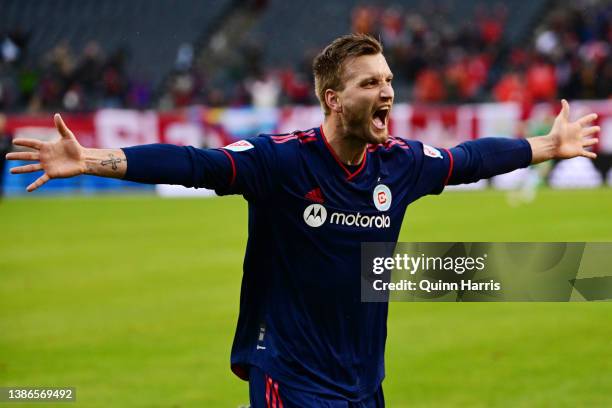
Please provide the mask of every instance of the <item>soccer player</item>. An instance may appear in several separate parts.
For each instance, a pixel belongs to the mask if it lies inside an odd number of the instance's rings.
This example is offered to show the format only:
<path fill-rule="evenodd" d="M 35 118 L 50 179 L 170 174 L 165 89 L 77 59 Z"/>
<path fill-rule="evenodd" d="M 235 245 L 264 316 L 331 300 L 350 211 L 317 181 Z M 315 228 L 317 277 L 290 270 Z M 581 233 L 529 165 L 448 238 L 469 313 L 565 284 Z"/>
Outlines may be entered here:
<path fill-rule="evenodd" d="M 489 138 L 467 142 L 449 150 L 439 150 L 419 142 L 389 135 L 388 124 L 394 99 L 393 78 L 378 41 L 366 35 L 348 35 L 336 39 L 315 58 L 313 66 L 316 92 L 326 117 L 320 127 L 282 135 L 263 135 L 233 143 L 223 148 L 207 150 L 158 144 L 115 149 L 84 149 L 57 114 L 54 119 L 61 138 L 53 143 L 19 138 L 13 144 L 33 148 L 31 152 L 9 153 L 8 158 L 38 162 L 11 169 L 13 173 L 45 172 L 26 189 L 31 192 L 51 179 L 86 174 L 120 178 L 145 183 L 160 183 L 212 188 L 220 195 L 242 194 L 249 203 L 249 238 L 246 250 L 238 321 L 231 356 L 231 368 L 241 379 L 248 380 L 252 407 L 383 407 L 384 353 L 388 304 L 360 302 L 360 242 L 396 242 L 407 205 L 423 196 L 441 193 L 446 184 L 468 183 L 553 158 L 596 157 L 585 148 L 598 142 L 593 136 L 600 128 L 590 125 L 597 115 L 592 114 L 570 123 L 569 104 L 562 100 L 562 108 L 549 135 L 528 139 Z"/>

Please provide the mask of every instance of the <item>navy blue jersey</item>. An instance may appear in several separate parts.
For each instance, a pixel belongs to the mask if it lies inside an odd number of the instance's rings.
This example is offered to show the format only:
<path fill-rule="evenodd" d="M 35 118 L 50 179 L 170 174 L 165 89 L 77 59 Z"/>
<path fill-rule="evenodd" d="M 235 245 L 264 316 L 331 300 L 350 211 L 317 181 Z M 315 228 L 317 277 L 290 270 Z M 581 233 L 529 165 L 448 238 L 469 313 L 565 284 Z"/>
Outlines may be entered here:
<path fill-rule="evenodd" d="M 415 141 L 392 137 L 384 144 L 369 146 L 359 166 L 346 166 L 337 158 L 319 127 L 306 131 L 283 135 L 264 135 L 241 141 L 217 150 L 168 147 L 124 148 L 128 161 L 127 179 L 145 182 L 165 182 L 213 188 L 221 195 L 242 194 L 249 203 L 249 230 L 240 300 L 240 311 L 231 356 L 232 370 L 243 379 L 248 378 L 248 366 L 256 366 L 280 382 L 297 389 L 357 401 L 375 392 L 384 378 L 384 357 L 388 303 L 361 303 L 360 278 L 360 251 L 362 242 L 393 242 L 397 240 L 406 207 L 422 196 L 440 193 L 446 184 L 472 181 L 527 165 L 532 160 L 528 142 L 499 140 L 487 143 L 470 142 L 450 150 L 439 150 Z M 171 169 L 165 169 L 156 179 L 143 171 L 145 158 L 157 148 L 158 152 L 180 149 L 184 159 Z M 147 160 L 160 164 L 152 155 Z"/>

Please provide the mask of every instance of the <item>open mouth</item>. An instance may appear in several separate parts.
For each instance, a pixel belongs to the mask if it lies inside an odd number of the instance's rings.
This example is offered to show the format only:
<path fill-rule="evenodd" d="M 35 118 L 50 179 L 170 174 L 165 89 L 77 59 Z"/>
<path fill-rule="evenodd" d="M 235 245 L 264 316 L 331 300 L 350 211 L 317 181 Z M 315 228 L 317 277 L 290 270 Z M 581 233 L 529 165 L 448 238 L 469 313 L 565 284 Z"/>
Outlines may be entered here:
<path fill-rule="evenodd" d="M 385 106 L 376 110 L 373 115 L 372 122 L 375 128 L 379 130 L 383 130 L 386 128 L 389 115 L 390 111 L 390 106 Z"/>

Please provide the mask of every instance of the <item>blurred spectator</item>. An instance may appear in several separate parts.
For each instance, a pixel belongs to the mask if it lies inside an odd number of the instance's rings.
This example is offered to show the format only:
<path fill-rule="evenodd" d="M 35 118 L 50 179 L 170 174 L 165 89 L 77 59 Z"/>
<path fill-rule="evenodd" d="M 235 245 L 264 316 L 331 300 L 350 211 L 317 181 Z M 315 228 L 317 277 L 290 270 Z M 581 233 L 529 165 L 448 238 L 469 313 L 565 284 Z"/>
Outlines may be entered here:
<path fill-rule="evenodd" d="M 286 96 L 288 104 L 300 104 L 304 105 L 311 102 L 310 94 L 311 90 L 311 84 L 307 77 L 301 72 L 297 72 L 290 69 L 287 69 L 282 72 L 280 77 L 281 81 L 282 90 Z"/>
<path fill-rule="evenodd" d="M 414 93 L 414 99 L 416 102 L 431 103 L 435 103 L 443 101 L 446 97 L 446 92 L 442 78 L 440 74 L 437 70 L 429 68 L 421 71 L 417 78 Z"/>
<path fill-rule="evenodd" d="M 85 101 L 82 99 L 93 100 L 99 99 L 99 91 L 102 73 L 104 65 L 104 57 L 101 48 L 97 42 L 91 40 L 84 48 L 79 61 L 74 71 L 64 99 L 64 107 L 69 110 L 80 110 L 84 108 Z"/>
<path fill-rule="evenodd" d="M 481 38 L 486 46 L 492 46 L 496 45 L 501 41 L 504 27 L 507 15 L 507 10 L 505 5 L 501 3 L 497 3 L 491 11 L 484 8 L 477 9 L 476 13 L 476 17 L 478 24 Z"/>
<path fill-rule="evenodd" d="M 173 84 L 171 88 L 172 98 L 173 105 L 177 107 L 184 107 L 192 104 L 194 95 L 195 95 L 194 79 L 188 72 L 183 74 L 177 75 L 174 79 Z"/>
<path fill-rule="evenodd" d="M 525 106 L 531 103 L 531 99 L 527 91 L 525 83 L 524 75 L 517 71 L 507 71 L 495 86 L 493 90 L 493 94 L 496 100 L 500 102 L 517 102 L 524 106 Z"/>
<path fill-rule="evenodd" d="M 555 71 L 552 65 L 542 60 L 535 60 L 529 67 L 526 73 L 526 86 L 530 93 L 534 101 L 549 101 L 555 98 L 557 91 Z"/>
<path fill-rule="evenodd" d="M 128 108 L 142 109 L 146 108 L 150 105 L 153 96 L 151 86 L 142 76 L 137 79 L 132 81 L 128 92 L 126 98 L 126 103 Z"/>
<path fill-rule="evenodd" d="M 7 62 L 11 63 L 17 60 L 20 55 L 20 50 L 10 37 L 6 36 L 3 40 L 1 44 L 1 48 L 2 59 Z"/>
<path fill-rule="evenodd" d="M 406 36 L 404 30 L 403 17 L 399 8 L 391 7 L 383 11 L 381 22 L 381 39 L 386 46 L 393 48 L 399 47 L 406 43 Z"/>
<path fill-rule="evenodd" d="M 118 49 L 108 59 L 102 73 L 102 87 L 103 97 L 102 106 L 107 107 L 118 108 L 124 106 L 129 86 L 128 79 L 125 70 L 125 66 L 128 52 L 124 49 Z"/>
<path fill-rule="evenodd" d="M 19 64 L 24 60 L 27 48 L 26 49 L 29 39 L 29 34 L 24 32 L 19 27 L 3 35 L 0 35 L 0 50 L 1 60 L 7 63 Z"/>
<path fill-rule="evenodd" d="M 363 6 L 361 5 L 356 7 L 353 11 L 352 16 L 352 32 L 366 34 L 374 34 L 376 15 L 376 8 L 369 6 Z"/>
<path fill-rule="evenodd" d="M 259 77 L 248 80 L 245 85 L 247 90 L 251 96 L 252 105 L 255 107 L 262 108 L 277 107 L 281 89 L 280 82 L 273 73 L 268 74 L 259 76 Z"/>
<path fill-rule="evenodd" d="M 193 63 L 194 53 L 193 46 L 188 43 L 184 43 L 178 48 L 175 64 L 176 69 L 181 72 L 184 72 L 191 69 Z"/>

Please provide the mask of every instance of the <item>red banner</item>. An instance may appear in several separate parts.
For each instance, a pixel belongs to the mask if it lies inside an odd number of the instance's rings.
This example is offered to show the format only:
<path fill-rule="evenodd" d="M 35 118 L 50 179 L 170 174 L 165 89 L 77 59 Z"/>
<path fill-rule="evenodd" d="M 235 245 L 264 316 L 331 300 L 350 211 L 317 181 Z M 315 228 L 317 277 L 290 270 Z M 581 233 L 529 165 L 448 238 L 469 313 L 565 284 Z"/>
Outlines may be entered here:
<path fill-rule="evenodd" d="M 239 108 L 215 109 L 203 107 L 192 107 L 179 111 L 165 112 L 106 109 L 87 114 L 63 114 L 64 120 L 84 146 L 105 148 L 126 146 L 158 142 L 206 147 L 218 147 L 237 140 L 262 133 L 284 133 L 319 126 L 324 119 L 319 106 L 270 109 Z M 467 140 L 488 136 L 520 137 L 547 133 L 559 107 L 551 104 L 535 105 L 529 112 L 525 112 L 515 103 L 502 104 L 483 104 L 448 106 L 428 106 L 397 104 L 393 109 L 390 126 L 393 135 L 422 141 L 433 146 L 450 147 Z M 7 115 L 8 132 L 15 136 L 48 139 L 56 137 L 51 114 L 21 115 Z M 600 142 L 593 150 L 612 153 L 612 101 L 581 101 L 571 102 L 573 119 L 589 112 L 599 113 L 598 124 L 602 127 Z"/>

